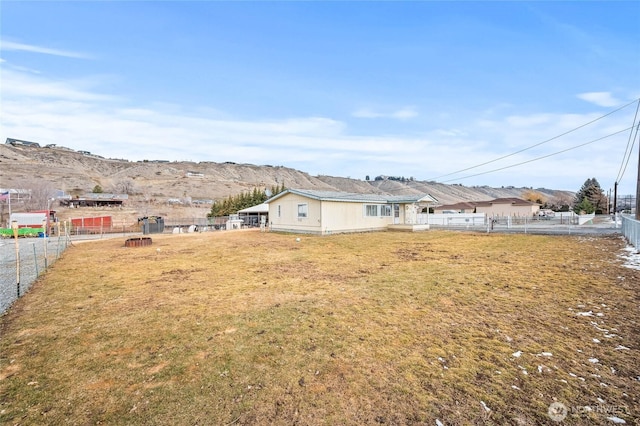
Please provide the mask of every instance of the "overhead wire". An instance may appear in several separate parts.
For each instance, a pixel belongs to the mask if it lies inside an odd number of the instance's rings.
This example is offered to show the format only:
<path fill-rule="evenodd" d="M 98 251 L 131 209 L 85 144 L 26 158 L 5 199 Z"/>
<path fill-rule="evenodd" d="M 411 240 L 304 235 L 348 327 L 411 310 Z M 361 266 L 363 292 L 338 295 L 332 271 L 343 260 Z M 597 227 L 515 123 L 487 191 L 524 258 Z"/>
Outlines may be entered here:
<path fill-rule="evenodd" d="M 635 135 L 629 151 L 629 155 L 628 155 L 625 163 L 622 172 L 616 182 L 620 183 L 623 177 L 629 162 L 633 149 L 635 145 L 635 142 L 638 138 L 638 136 L 640 128 L 640 122 L 635 128 Z"/>
<path fill-rule="evenodd" d="M 536 161 L 547 158 L 567 152 L 602 140 L 619 134 L 627 131 L 633 128 L 632 126 L 593 140 L 588 142 L 584 143 L 549 154 L 518 163 L 487 171 L 449 180 L 442 181 L 441 183 L 444 183 L 461 180 L 469 178 L 483 175 L 496 172 L 515 167 Z"/>
<path fill-rule="evenodd" d="M 635 140 L 638 134 L 638 128 L 636 125 L 636 121 L 640 107 L 640 100 L 638 100 L 638 105 L 634 117 L 632 127 L 627 144 L 620 168 L 617 176 L 614 182 L 620 182 L 625 172 L 630 158 L 635 144 Z M 635 135 L 634 136 L 633 127 L 636 127 Z"/>
<path fill-rule="evenodd" d="M 506 155 L 494 159 L 489 161 L 442 175 L 432 178 L 427 179 L 427 181 L 434 181 L 438 179 L 460 173 L 480 167 L 502 160 L 526 151 L 542 145 L 552 141 L 583 128 L 615 113 L 637 102 L 640 102 L 640 97 L 612 111 L 597 118 L 565 132 L 556 136 Z M 442 181 L 445 182 L 449 182 L 452 180 Z"/>

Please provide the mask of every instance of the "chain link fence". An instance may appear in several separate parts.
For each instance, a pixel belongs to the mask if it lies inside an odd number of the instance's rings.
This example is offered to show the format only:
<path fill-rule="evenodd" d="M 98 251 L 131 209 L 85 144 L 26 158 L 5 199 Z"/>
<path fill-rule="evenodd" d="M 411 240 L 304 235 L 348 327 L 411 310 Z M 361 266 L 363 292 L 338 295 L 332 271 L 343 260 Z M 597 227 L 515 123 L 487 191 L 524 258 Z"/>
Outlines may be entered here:
<path fill-rule="evenodd" d="M 61 256 L 64 251 L 70 244 L 70 240 L 62 235 L 57 237 L 23 238 L 0 238 L 0 314 L 4 313 L 16 299 L 25 294 L 40 275 Z"/>

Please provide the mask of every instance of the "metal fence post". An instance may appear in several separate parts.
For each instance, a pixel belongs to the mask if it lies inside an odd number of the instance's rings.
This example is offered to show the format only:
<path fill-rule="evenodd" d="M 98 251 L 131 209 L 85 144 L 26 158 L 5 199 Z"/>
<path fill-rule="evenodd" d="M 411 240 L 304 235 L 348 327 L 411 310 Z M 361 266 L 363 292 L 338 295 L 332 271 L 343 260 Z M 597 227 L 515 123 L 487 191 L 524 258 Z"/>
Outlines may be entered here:
<path fill-rule="evenodd" d="M 40 276 L 39 275 L 39 271 L 37 258 L 36 249 L 36 245 L 35 243 L 31 243 L 33 248 L 34 263 L 36 272 L 36 277 Z"/>
<path fill-rule="evenodd" d="M 16 283 L 17 297 L 20 298 L 20 257 L 18 237 L 18 224 L 15 219 L 12 223 L 12 227 L 14 235 L 15 240 L 16 262 Z"/>

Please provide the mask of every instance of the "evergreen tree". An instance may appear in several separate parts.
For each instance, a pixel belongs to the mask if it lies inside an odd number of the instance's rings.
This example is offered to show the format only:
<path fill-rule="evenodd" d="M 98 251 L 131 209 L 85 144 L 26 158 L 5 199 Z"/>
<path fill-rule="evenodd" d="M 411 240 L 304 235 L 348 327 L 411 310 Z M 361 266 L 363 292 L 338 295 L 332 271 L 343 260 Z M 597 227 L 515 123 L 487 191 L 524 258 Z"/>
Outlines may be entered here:
<path fill-rule="evenodd" d="M 574 211 L 579 214 L 590 214 L 594 212 L 594 207 L 587 197 L 584 197 L 582 201 L 576 206 L 575 205 Z"/>
<path fill-rule="evenodd" d="M 594 213 L 599 214 L 606 213 L 607 209 L 607 199 L 596 178 L 590 178 L 592 179 L 587 179 L 575 196 L 573 203 L 573 212 L 578 213 L 584 211 L 588 213 Z M 590 212 L 583 208 L 583 207 L 591 206 Z M 583 203 L 586 198 L 589 204 Z"/>
<path fill-rule="evenodd" d="M 265 190 L 261 190 L 255 188 L 251 191 L 243 192 L 239 194 L 229 196 L 222 200 L 214 201 L 210 211 L 207 215 L 209 217 L 213 217 L 226 216 L 237 213 L 240 210 L 260 204 L 268 199 Z M 272 187 L 272 196 L 284 190 L 284 184 L 282 184 L 282 190 L 279 186 Z"/>

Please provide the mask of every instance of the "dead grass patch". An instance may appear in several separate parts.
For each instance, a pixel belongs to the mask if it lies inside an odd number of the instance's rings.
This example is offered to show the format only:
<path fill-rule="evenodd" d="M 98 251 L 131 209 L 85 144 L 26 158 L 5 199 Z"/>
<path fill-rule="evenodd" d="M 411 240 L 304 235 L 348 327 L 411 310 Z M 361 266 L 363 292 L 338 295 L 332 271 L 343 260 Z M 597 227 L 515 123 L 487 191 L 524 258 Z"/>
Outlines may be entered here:
<path fill-rule="evenodd" d="M 638 385 L 639 271 L 623 268 L 616 256 L 624 244 L 620 238 L 559 237 L 432 232 L 416 234 L 382 233 L 313 237 L 251 232 L 231 232 L 188 236 L 155 236 L 151 247 L 123 248 L 123 239 L 107 240 L 72 248 L 0 321 L 0 422 L 10 424 L 71 423 L 168 424 L 434 424 L 436 418 L 447 424 L 550 424 L 547 409 L 552 402 L 561 401 L 571 409 L 567 424 L 607 423 L 605 409 L 632 424 L 640 413 Z M 576 408 L 593 407 L 591 413 Z"/>

